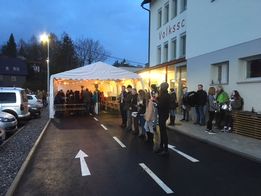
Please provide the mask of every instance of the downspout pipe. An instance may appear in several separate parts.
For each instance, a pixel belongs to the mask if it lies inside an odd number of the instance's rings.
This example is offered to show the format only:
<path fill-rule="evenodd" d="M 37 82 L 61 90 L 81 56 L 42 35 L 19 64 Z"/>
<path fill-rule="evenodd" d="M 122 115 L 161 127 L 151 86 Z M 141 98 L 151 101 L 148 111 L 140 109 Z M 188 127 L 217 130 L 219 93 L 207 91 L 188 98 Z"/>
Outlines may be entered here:
<path fill-rule="evenodd" d="M 150 39 L 151 35 L 150 37 L 151 32 L 150 34 L 151 20 L 151 13 L 150 9 L 145 8 L 144 6 L 146 3 L 144 0 L 141 4 L 141 7 L 145 10 L 149 12 L 149 20 L 148 35 L 148 65 L 145 67 L 149 67 L 150 65 Z"/>

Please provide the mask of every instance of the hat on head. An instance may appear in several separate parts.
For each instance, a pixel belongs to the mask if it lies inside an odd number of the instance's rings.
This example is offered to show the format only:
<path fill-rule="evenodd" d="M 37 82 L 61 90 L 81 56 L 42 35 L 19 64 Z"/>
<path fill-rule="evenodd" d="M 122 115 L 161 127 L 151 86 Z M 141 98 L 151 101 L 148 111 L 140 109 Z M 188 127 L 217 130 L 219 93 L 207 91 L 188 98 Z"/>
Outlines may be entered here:
<path fill-rule="evenodd" d="M 132 86 L 130 85 L 128 85 L 127 88 L 132 88 Z"/>

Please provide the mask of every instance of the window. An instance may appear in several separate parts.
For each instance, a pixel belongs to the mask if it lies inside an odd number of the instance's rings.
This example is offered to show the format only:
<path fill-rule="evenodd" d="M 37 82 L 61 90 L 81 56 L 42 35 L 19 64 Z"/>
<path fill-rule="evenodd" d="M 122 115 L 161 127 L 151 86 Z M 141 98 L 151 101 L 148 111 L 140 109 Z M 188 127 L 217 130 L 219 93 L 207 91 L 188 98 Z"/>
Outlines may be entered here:
<path fill-rule="evenodd" d="M 163 53 L 164 57 L 163 61 L 166 62 L 168 61 L 168 42 L 164 43 L 164 55 Z"/>
<path fill-rule="evenodd" d="M 157 61 L 159 65 L 161 62 L 161 46 L 158 46 L 157 49 Z"/>
<path fill-rule="evenodd" d="M 254 78 L 261 77 L 261 57 L 260 59 L 250 60 L 247 61 L 247 78 Z"/>
<path fill-rule="evenodd" d="M 172 19 L 176 17 L 177 15 L 177 9 L 178 11 L 177 7 L 178 8 L 177 0 L 172 0 L 172 18 L 171 16 Z"/>
<path fill-rule="evenodd" d="M 3 81 L 4 79 L 3 75 L 0 75 L 0 81 Z"/>
<path fill-rule="evenodd" d="M 229 80 L 229 62 L 221 62 L 223 63 L 212 64 L 211 67 L 211 84 L 228 84 Z"/>
<path fill-rule="evenodd" d="M 16 80 L 16 76 L 11 76 L 11 81 L 15 82 Z"/>
<path fill-rule="evenodd" d="M 180 12 L 182 12 L 186 10 L 187 8 L 187 0 L 181 0 L 180 4 L 181 2 L 180 8 Z"/>
<path fill-rule="evenodd" d="M 8 93 L 2 92 L 0 94 L 0 103 L 16 103 L 16 94 L 14 93 L 10 93 L 6 92 Z"/>
<path fill-rule="evenodd" d="M 175 37 L 173 40 L 172 38 L 171 45 L 171 59 L 173 60 L 177 58 L 176 54 L 177 46 L 177 42 Z"/>
<path fill-rule="evenodd" d="M 17 67 L 17 71 L 20 71 L 20 69 L 21 68 Z"/>
<path fill-rule="evenodd" d="M 162 11 L 161 7 L 158 11 L 158 27 L 159 29 L 162 25 Z"/>
<path fill-rule="evenodd" d="M 186 34 L 182 34 L 180 38 L 180 57 L 185 57 L 186 53 Z"/>
<path fill-rule="evenodd" d="M 164 10 L 164 24 L 166 24 L 169 20 L 169 3 L 167 3 L 166 5 L 165 3 Z"/>
<path fill-rule="evenodd" d="M 9 71 L 9 67 L 7 65 L 5 68 L 6 71 Z"/>
<path fill-rule="evenodd" d="M 18 69 L 15 67 L 13 67 L 13 71 L 16 71 Z"/>

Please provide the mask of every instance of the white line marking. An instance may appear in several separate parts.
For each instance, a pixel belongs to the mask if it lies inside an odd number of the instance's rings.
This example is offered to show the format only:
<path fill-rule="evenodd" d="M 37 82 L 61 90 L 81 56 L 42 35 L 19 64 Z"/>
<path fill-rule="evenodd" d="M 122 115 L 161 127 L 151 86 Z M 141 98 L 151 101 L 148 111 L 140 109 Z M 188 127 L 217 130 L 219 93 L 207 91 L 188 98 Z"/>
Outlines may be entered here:
<path fill-rule="evenodd" d="M 117 137 L 113 137 L 113 138 L 122 148 L 126 148 L 126 147 Z"/>
<path fill-rule="evenodd" d="M 88 114 L 91 116 L 93 116 L 93 114 L 91 113 Z"/>
<path fill-rule="evenodd" d="M 93 117 L 94 120 L 99 121 L 97 118 Z"/>
<path fill-rule="evenodd" d="M 106 130 L 108 130 L 107 127 L 102 124 L 100 125 Z"/>
<path fill-rule="evenodd" d="M 168 148 L 178 153 L 179 154 L 192 162 L 198 162 L 200 161 L 196 159 L 178 150 L 174 147 L 171 146 L 173 145 L 168 145 Z"/>
<path fill-rule="evenodd" d="M 168 194 L 170 194 L 174 193 L 165 183 L 150 170 L 144 163 L 139 163 L 140 166 L 145 170 L 148 175 L 150 175 L 155 182 Z"/>

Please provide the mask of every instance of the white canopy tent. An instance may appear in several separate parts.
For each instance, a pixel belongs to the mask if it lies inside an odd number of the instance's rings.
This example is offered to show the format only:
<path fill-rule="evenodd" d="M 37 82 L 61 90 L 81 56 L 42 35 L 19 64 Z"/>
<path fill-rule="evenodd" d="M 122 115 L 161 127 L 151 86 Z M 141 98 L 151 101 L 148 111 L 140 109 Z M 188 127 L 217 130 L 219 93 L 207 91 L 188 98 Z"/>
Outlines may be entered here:
<path fill-rule="evenodd" d="M 49 112 L 49 117 L 52 118 L 54 117 L 54 97 L 58 90 L 63 89 L 64 91 L 72 89 L 73 90 L 78 90 L 80 91 L 82 87 L 87 88 L 91 90 L 95 89 L 94 85 L 98 84 L 106 97 L 109 96 L 117 96 L 120 92 L 121 85 L 126 85 L 130 84 L 137 88 L 143 88 L 143 85 L 141 77 L 138 74 L 124 70 L 102 62 L 98 62 L 71 70 L 51 75 L 50 80 Z"/>

